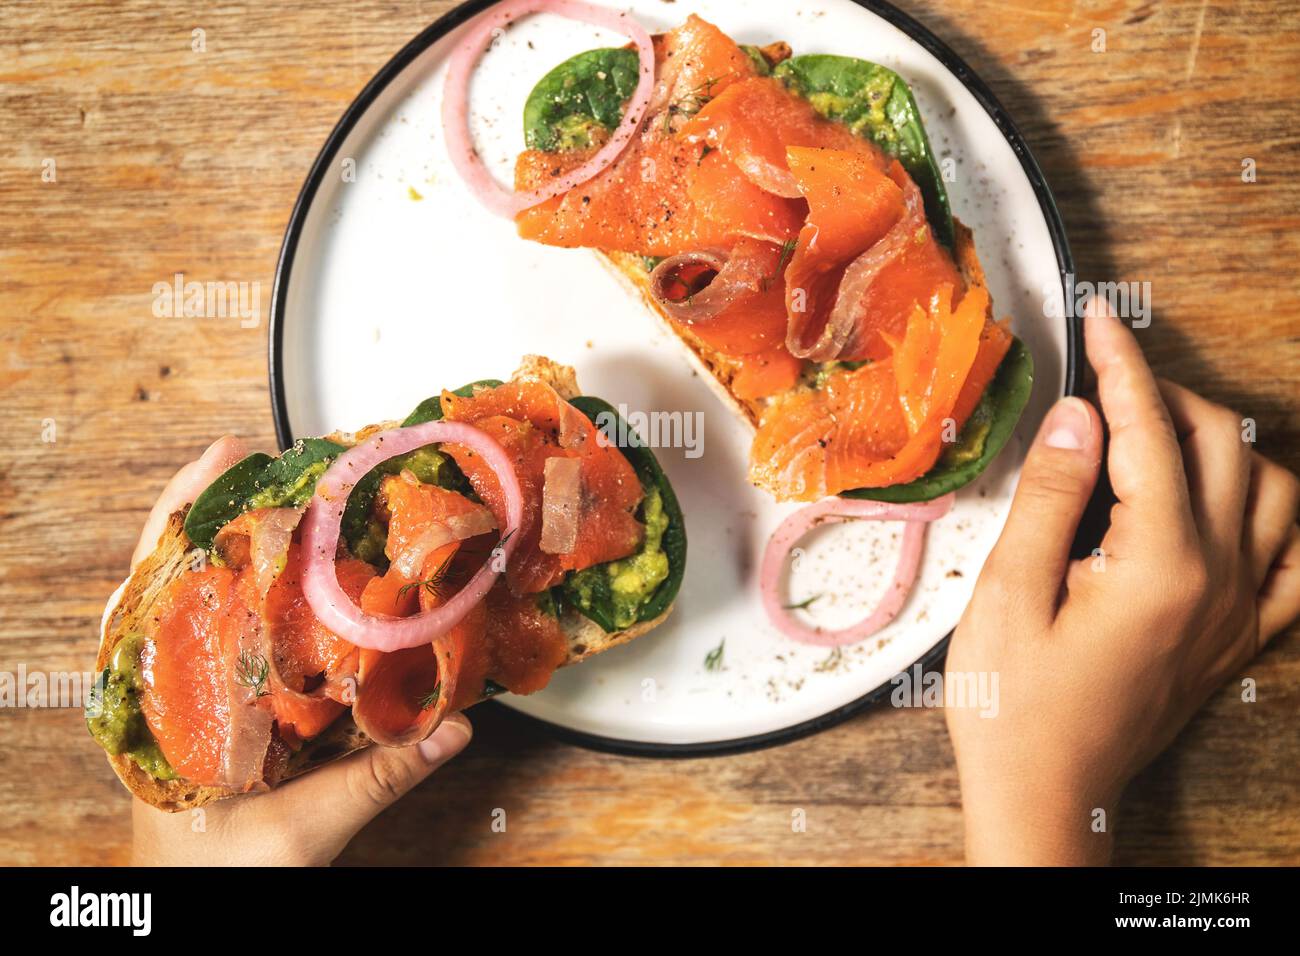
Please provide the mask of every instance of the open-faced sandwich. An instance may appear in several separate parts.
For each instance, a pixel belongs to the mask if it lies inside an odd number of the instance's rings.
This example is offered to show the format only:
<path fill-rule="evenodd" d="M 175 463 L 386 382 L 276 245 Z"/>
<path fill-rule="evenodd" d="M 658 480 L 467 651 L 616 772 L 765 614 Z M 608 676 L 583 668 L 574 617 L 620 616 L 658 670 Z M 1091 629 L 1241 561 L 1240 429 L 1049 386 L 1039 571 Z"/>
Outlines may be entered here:
<path fill-rule="evenodd" d="M 812 500 L 839 493 L 896 502 L 929 500 L 974 480 L 1005 443 L 1026 401 L 1033 368 L 1028 352 L 994 316 L 971 233 L 952 217 L 942 176 L 910 90 L 895 72 L 859 59 L 819 54 L 792 56 L 788 45 L 740 46 L 715 26 L 693 15 L 682 26 L 652 38 L 649 68 L 644 43 L 584 52 L 554 67 L 533 89 L 523 113 L 526 149 L 517 159 L 514 204 L 495 202 L 515 217 L 521 237 L 540 243 L 595 249 L 627 279 L 689 349 L 732 407 L 756 428 L 750 477 L 780 500 Z M 445 104 L 452 155 L 486 199 L 498 195 L 464 147 L 457 67 L 453 62 Z M 636 38 L 638 28 L 624 15 L 606 13 L 607 23 Z"/>
<path fill-rule="evenodd" d="M 539 243 L 593 249 L 624 278 L 681 341 L 721 398 L 755 429 L 748 477 L 779 500 L 817 501 L 831 495 L 870 500 L 861 508 L 819 506 L 819 521 L 836 514 L 910 521 L 902 568 L 918 560 L 924 523 L 945 512 L 950 493 L 979 477 L 1012 434 L 1033 385 L 1030 353 L 995 316 L 971 232 L 952 216 L 943 177 L 909 86 L 893 71 L 865 60 L 812 52 L 796 56 L 786 43 L 746 47 L 698 16 L 653 37 L 627 15 L 570 1 L 506 0 L 483 15 L 453 53 L 442 109 L 450 156 L 470 187 L 495 211 L 514 218 L 520 236 Z M 549 11 L 620 31 L 632 45 L 589 50 L 559 64 L 539 81 L 526 102 L 523 119 L 526 149 L 516 160 L 514 192 L 493 181 L 477 158 L 467 127 L 468 77 L 488 38 L 521 15 Z M 764 586 L 765 601 L 779 612 L 774 586 Z M 893 590 L 905 595 L 912 577 L 903 574 Z M 811 640 L 809 629 L 790 625 L 787 632 Z M 794 526 L 773 538 L 790 544 Z M 785 630 L 787 615 L 772 614 Z"/>
<path fill-rule="evenodd" d="M 225 472 L 187 508 L 173 514 L 153 553 L 136 568 L 106 619 L 96 665 L 104 680 L 88 711 L 89 727 L 127 788 L 153 806 L 173 811 L 270 786 L 371 743 L 400 747 L 426 738 L 446 715 L 502 692 L 528 694 L 546 686 L 553 672 L 653 629 L 670 611 L 685 570 L 686 532 L 677 499 L 653 455 L 602 400 L 580 395 L 571 369 L 531 356 L 509 382 L 483 381 L 429 399 L 403 421 L 297 443 L 278 458 L 254 453 Z"/>

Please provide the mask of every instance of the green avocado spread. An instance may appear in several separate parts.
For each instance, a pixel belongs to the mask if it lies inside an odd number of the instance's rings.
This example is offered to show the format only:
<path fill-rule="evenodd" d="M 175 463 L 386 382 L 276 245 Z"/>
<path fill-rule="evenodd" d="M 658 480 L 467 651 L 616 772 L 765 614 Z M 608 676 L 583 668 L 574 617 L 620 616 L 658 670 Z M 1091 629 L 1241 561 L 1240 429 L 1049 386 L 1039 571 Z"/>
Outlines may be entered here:
<path fill-rule="evenodd" d="M 111 756 L 126 754 L 143 770 L 158 779 L 167 780 L 175 779 L 177 775 L 169 764 L 151 733 L 140 707 L 140 694 L 143 688 L 143 679 L 139 665 L 144 639 L 139 635 L 130 635 L 118 643 L 102 676 L 102 689 L 96 689 L 87 708 L 87 723 L 90 733 Z"/>
<path fill-rule="evenodd" d="M 605 128 L 595 119 L 575 113 L 565 116 L 556 123 L 554 128 L 555 142 L 555 151 L 564 152 L 589 148 L 607 135 Z"/>
<path fill-rule="evenodd" d="M 469 493 L 468 482 L 455 466 L 452 458 L 431 446 L 425 446 L 378 464 L 374 470 L 382 476 L 395 475 L 405 470 L 410 471 L 419 482 L 435 485 L 462 493 Z M 355 556 L 377 567 L 386 567 L 387 526 L 372 514 L 366 522 L 363 533 L 352 543 L 352 551 Z"/>
<path fill-rule="evenodd" d="M 425 446 L 383 462 L 376 467 L 386 474 L 397 474 L 404 470 L 409 470 L 420 482 L 450 488 L 454 484 L 453 477 L 459 479 L 449 457 L 432 446 Z"/>
<path fill-rule="evenodd" d="M 815 389 L 823 388 L 832 376 L 841 371 L 853 371 L 867 364 L 867 361 L 840 361 L 836 360 L 809 366 L 802 375 L 803 383 Z"/>
<path fill-rule="evenodd" d="M 662 537 L 669 524 L 659 488 L 652 488 L 647 494 L 641 509 L 646 530 L 644 542 L 639 553 L 574 573 L 564 585 L 566 597 L 586 613 L 602 604 L 614 629 L 621 630 L 636 623 L 640 609 L 650 599 L 669 574 L 669 560 L 662 548 Z"/>
<path fill-rule="evenodd" d="M 978 460 L 984 453 L 985 445 L 992 426 L 992 421 L 988 414 L 980 414 L 977 408 L 977 413 L 972 415 L 962 429 L 957 442 L 950 445 L 943 453 L 942 460 L 945 465 L 956 466 Z"/>
<path fill-rule="evenodd" d="M 886 75 L 882 75 L 850 95 L 840 95 L 833 92 L 813 92 L 808 94 L 807 99 L 816 111 L 824 117 L 845 123 L 855 135 L 868 138 L 884 136 L 896 141 L 897 135 L 888 122 L 886 108 L 893 81 Z"/>
<path fill-rule="evenodd" d="M 271 484 L 251 496 L 247 504 L 247 510 L 282 507 L 297 507 L 306 503 L 312 497 L 317 481 L 330 464 L 330 460 L 321 460 L 310 465 L 301 472 L 291 482 Z"/>

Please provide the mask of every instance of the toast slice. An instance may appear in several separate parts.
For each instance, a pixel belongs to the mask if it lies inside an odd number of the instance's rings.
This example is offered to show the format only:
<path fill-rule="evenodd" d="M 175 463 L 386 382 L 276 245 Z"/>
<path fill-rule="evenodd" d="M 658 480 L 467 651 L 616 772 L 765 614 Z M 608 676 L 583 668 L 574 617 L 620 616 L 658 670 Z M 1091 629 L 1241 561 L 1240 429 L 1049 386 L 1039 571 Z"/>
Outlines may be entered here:
<path fill-rule="evenodd" d="M 123 586 L 115 606 L 105 615 L 95 667 L 96 674 L 108 667 L 115 647 L 129 635 L 140 633 L 166 587 L 189 569 L 195 548 L 183 529 L 189 506 L 173 513 L 153 552 L 137 566 Z M 225 787 L 201 785 L 180 779 L 160 780 L 138 766 L 129 754 L 107 755 L 114 772 L 132 794 L 153 807 L 172 812 L 194 808 L 238 793 Z M 354 723 L 349 709 L 320 735 L 289 756 L 283 776 L 269 782 L 272 786 L 301 775 L 321 765 L 365 748 L 373 743 Z M 660 616 L 619 631 L 607 632 L 593 621 L 570 609 L 562 615 L 559 622 L 567 640 L 568 652 L 562 666 L 570 666 L 629 641 L 659 626 L 673 610 L 671 604 Z M 517 374 L 530 375 L 548 382 L 566 401 L 579 394 L 571 369 L 537 356 L 528 356 Z M 354 434 L 336 433 L 327 437 L 343 445 L 354 445 L 374 433 L 399 426 L 396 421 L 371 426 Z"/>

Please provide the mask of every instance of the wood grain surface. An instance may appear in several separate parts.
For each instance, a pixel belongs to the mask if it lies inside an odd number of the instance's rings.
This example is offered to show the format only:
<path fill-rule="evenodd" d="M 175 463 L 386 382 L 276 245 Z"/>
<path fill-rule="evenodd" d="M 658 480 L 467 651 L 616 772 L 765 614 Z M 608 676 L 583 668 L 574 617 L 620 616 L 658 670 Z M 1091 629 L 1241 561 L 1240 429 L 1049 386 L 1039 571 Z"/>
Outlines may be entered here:
<path fill-rule="evenodd" d="M 91 665 L 103 602 L 122 577 L 143 516 L 168 475 L 223 431 L 271 447 L 264 322 L 154 318 L 151 287 L 179 272 L 198 280 L 260 281 L 265 314 L 282 230 L 307 169 L 332 124 L 370 76 L 413 35 L 452 5 L 448 2 L 37 3 L 0 0 L 0 400 L 0 670 L 79 670 Z M 1015 117 L 1057 193 L 1082 278 L 1151 281 L 1156 315 L 1140 338 L 1157 369 L 1258 420 L 1260 449 L 1300 469 L 1300 148 L 1294 116 L 1300 97 L 1300 6 L 1295 2 L 909 0 L 903 5 L 969 61 Z M 830 731 L 777 749 L 721 758 L 659 761 L 602 755 L 558 742 L 503 710 L 480 713 L 470 749 L 357 837 L 344 863 L 960 863 L 962 831 L 956 776 L 941 712 L 874 710 Z M 1300 863 L 1300 642 L 1294 629 L 1245 671 L 1258 682 L 1259 702 L 1243 706 L 1233 685 L 1219 692 L 1168 753 L 1134 783 L 1118 814 L 1119 863 Z M 3 709 L 0 723 L 0 864 L 121 863 L 129 851 L 128 800 L 74 709 Z M 807 832 L 791 832 L 793 809 L 806 810 Z M 490 828 L 494 808 L 507 810 L 507 832 Z M 1242 160 L 1255 160 L 1257 182 L 1242 183 Z M 203 29 L 206 52 L 192 51 L 193 29 Z M 1106 52 L 1094 52 L 1094 30 L 1105 30 Z"/>

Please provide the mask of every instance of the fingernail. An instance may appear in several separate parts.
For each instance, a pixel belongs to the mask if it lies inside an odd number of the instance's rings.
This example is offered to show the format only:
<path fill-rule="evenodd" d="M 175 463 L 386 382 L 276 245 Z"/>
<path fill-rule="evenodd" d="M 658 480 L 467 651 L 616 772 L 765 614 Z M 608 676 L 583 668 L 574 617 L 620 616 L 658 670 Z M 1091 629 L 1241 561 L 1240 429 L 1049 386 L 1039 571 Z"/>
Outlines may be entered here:
<path fill-rule="evenodd" d="M 443 722 L 432 735 L 418 744 L 418 749 L 427 763 L 436 765 L 444 762 L 463 749 L 469 743 L 472 733 L 469 723 L 457 714 Z"/>
<path fill-rule="evenodd" d="M 1093 293 L 1088 299 L 1085 305 L 1084 313 L 1086 317 L 1097 319 L 1113 319 L 1115 317 L 1108 300 L 1104 297 Z"/>
<path fill-rule="evenodd" d="M 1067 397 L 1058 402 L 1049 413 L 1043 429 L 1045 445 L 1052 448 L 1067 450 L 1082 450 L 1090 438 L 1092 427 L 1092 419 L 1087 406 L 1082 400 L 1074 397 Z"/>

